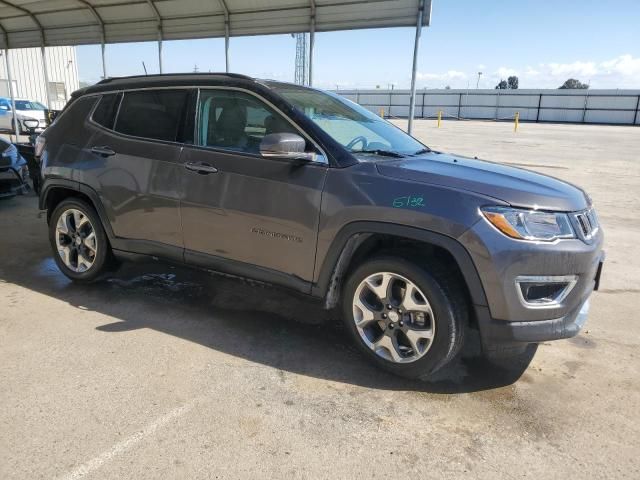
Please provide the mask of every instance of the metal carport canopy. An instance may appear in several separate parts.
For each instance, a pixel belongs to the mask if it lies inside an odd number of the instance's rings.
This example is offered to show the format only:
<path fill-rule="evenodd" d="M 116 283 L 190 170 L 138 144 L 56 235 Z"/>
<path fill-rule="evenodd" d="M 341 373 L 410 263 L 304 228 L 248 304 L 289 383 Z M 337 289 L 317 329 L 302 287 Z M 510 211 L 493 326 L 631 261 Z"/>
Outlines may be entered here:
<path fill-rule="evenodd" d="M 353 0 L 349 1 L 319 0 L 87 0 L 0 0 L 0 48 L 14 48 L 46 46 L 151 41 L 158 40 L 159 32 L 165 40 L 225 37 L 225 20 L 229 21 L 229 36 L 278 34 L 310 31 L 311 16 L 315 16 L 315 31 L 324 31 L 407 26 L 415 26 L 420 0 Z M 430 9 L 425 9 L 425 15 L 429 15 Z M 430 24 L 427 17 L 423 24 Z"/>
<path fill-rule="evenodd" d="M 157 41 L 159 70 L 162 74 L 162 40 L 171 40 L 225 37 L 226 70 L 229 71 L 229 38 L 233 36 L 262 35 L 310 32 L 309 85 L 312 81 L 314 32 L 389 27 L 416 26 L 412 80 L 411 113 L 415 94 L 415 80 L 417 56 L 421 27 L 430 25 L 431 0 L 169 0 L 0 0 L 0 48 L 7 49 L 31 47 L 41 47 L 46 76 L 45 47 L 102 44 L 103 76 L 107 76 L 104 48 L 109 43 Z M 410 112 L 408 128 L 411 132 L 412 116 Z"/>

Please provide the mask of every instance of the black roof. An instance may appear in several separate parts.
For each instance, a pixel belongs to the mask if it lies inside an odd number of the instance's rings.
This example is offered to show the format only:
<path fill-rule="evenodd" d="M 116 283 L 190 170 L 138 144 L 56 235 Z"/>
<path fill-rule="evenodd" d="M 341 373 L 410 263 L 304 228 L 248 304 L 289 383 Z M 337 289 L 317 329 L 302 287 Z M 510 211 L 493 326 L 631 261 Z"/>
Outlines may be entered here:
<path fill-rule="evenodd" d="M 244 87 L 250 86 L 268 88 L 285 86 L 289 88 L 310 89 L 314 88 L 287 82 L 257 79 L 246 75 L 234 73 L 214 72 L 216 73 L 185 73 L 141 75 L 118 77 L 109 77 L 95 84 L 78 90 L 72 93 L 72 97 L 78 97 L 82 95 L 122 89 L 130 89 L 150 87 L 197 86 L 225 85 L 229 86 Z"/>
<path fill-rule="evenodd" d="M 107 78 L 93 85 L 77 90 L 72 95 L 77 97 L 84 94 L 108 91 L 116 89 L 120 89 L 167 86 L 177 86 L 216 85 L 222 84 L 238 86 L 257 83 L 256 79 L 245 75 L 233 73 L 179 73 L 177 74 L 163 74 L 141 75 L 121 77 L 113 77 Z"/>

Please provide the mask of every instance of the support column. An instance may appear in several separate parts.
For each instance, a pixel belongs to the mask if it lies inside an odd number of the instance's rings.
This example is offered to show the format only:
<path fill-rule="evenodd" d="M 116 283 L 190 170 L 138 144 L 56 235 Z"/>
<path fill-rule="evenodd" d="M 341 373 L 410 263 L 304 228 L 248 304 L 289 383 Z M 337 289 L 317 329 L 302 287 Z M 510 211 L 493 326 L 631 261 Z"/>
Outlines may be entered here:
<path fill-rule="evenodd" d="M 9 89 L 11 101 L 11 105 L 13 118 L 13 122 L 15 131 L 16 139 L 16 144 L 18 141 L 19 129 L 19 125 L 18 120 L 16 115 L 15 96 L 10 62 L 9 51 L 8 49 L 5 49 L 6 68 L 7 72 L 7 77 L 9 85 Z"/>
<path fill-rule="evenodd" d="M 43 45 L 41 48 L 41 54 L 45 84 L 46 103 L 49 110 L 51 109 L 51 102 L 50 95 L 49 80 L 48 69 L 46 57 L 46 50 Z"/>
<path fill-rule="evenodd" d="M 102 66 L 103 72 L 103 79 L 106 79 L 107 77 L 106 63 L 105 56 L 105 44 L 106 43 L 102 42 L 101 47 Z"/>
<path fill-rule="evenodd" d="M 409 111 L 408 126 L 408 133 L 412 134 L 413 120 L 415 112 L 416 79 L 418 54 L 424 14 L 425 8 L 425 0 L 420 0 L 416 28 L 414 47 L 411 82 L 411 87 Z"/>
<path fill-rule="evenodd" d="M 229 73 L 229 35 L 230 35 L 229 28 L 229 21 L 228 17 L 229 16 L 225 17 L 225 69 L 226 73 Z"/>
<path fill-rule="evenodd" d="M 310 36 L 310 41 L 309 62 L 309 66 L 308 85 L 311 86 L 313 85 L 313 59 L 314 53 L 315 31 L 316 23 L 315 6 L 315 2 L 316 1 L 312 0 L 311 7 L 311 13 Z"/>
<path fill-rule="evenodd" d="M 162 35 L 163 34 L 159 33 L 158 46 L 158 55 L 159 69 L 159 73 L 162 74 L 163 73 L 162 54 Z"/>

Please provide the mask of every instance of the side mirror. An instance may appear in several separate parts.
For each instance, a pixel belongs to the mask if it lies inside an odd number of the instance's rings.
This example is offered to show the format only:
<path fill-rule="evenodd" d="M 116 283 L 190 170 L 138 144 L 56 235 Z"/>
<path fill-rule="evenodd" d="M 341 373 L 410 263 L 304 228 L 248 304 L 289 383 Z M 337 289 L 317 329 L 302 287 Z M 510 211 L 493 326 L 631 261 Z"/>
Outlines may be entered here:
<path fill-rule="evenodd" d="M 315 161 L 317 155 L 312 152 L 305 152 L 306 142 L 300 135 L 289 133 L 275 133 L 264 136 L 260 144 L 260 152 L 263 157 L 269 158 L 295 160 Z"/>
<path fill-rule="evenodd" d="M 0 105 L 0 110 L 8 111 L 11 109 L 6 105 Z"/>

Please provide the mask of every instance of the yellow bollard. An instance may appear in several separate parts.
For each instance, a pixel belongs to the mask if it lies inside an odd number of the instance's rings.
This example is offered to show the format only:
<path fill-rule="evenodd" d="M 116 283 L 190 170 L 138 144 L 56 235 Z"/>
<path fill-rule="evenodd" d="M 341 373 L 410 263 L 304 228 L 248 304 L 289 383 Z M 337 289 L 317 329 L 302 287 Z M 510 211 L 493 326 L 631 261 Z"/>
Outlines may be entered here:
<path fill-rule="evenodd" d="M 380 108 L 380 117 L 383 118 L 384 118 L 384 108 Z"/>
<path fill-rule="evenodd" d="M 441 124 L 442 115 L 442 111 L 438 111 L 438 115 L 437 128 L 440 128 Z"/>
<path fill-rule="evenodd" d="M 514 132 L 517 132 L 519 124 L 519 112 L 516 112 L 515 117 L 514 128 Z"/>

